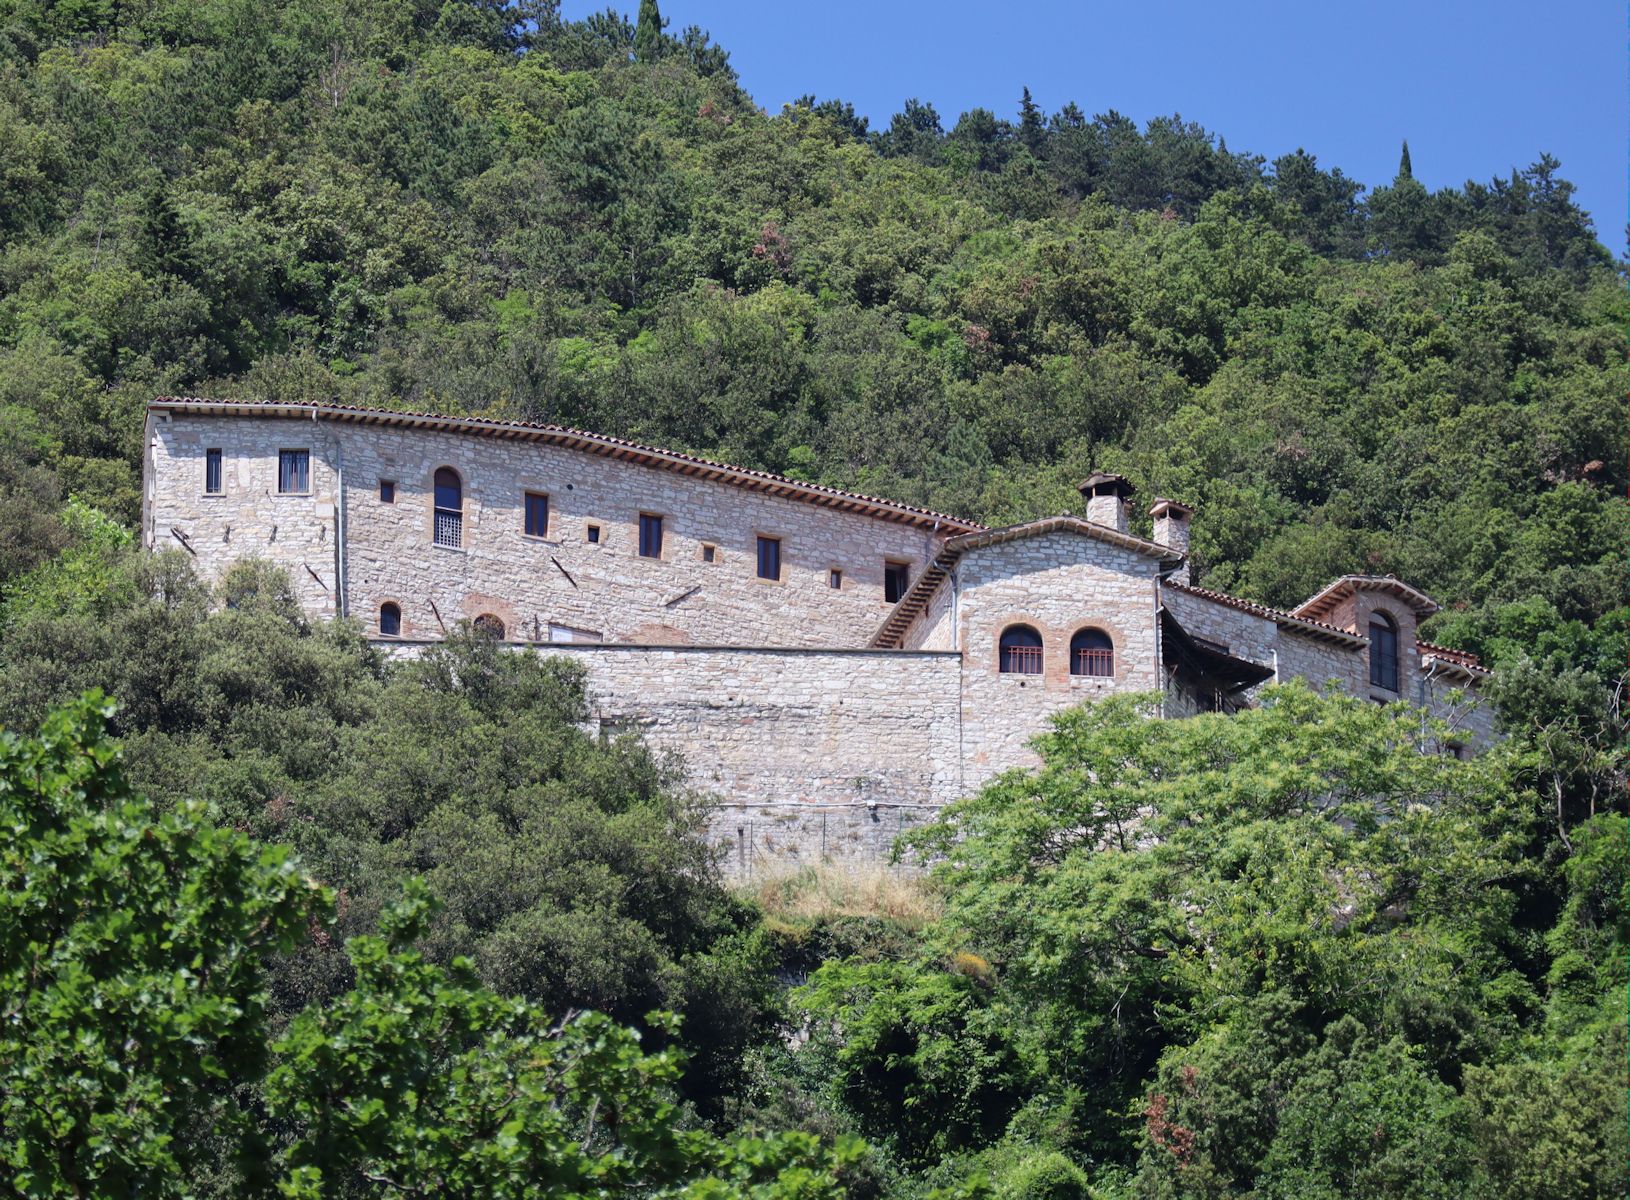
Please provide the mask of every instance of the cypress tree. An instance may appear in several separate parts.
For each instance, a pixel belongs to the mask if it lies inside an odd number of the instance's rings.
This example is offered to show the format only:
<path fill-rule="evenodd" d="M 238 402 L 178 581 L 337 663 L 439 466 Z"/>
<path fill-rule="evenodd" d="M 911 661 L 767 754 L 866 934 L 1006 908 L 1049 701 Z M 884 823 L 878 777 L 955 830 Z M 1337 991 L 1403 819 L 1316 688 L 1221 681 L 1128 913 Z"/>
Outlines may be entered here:
<path fill-rule="evenodd" d="M 1402 146 L 1401 158 L 1398 173 L 1398 180 L 1413 180 L 1411 158 L 1407 139 L 1404 139 Z"/>
<path fill-rule="evenodd" d="M 1024 86 L 1021 101 L 1021 118 L 1019 128 L 1019 140 L 1034 155 L 1040 155 L 1046 135 L 1045 126 L 1039 108 L 1034 102 L 1028 88 Z"/>
<path fill-rule="evenodd" d="M 660 13 L 657 0 L 641 0 L 634 40 L 634 52 L 636 61 L 647 63 L 655 62 L 661 56 L 662 44 L 662 31 L 665 23 Z"/>

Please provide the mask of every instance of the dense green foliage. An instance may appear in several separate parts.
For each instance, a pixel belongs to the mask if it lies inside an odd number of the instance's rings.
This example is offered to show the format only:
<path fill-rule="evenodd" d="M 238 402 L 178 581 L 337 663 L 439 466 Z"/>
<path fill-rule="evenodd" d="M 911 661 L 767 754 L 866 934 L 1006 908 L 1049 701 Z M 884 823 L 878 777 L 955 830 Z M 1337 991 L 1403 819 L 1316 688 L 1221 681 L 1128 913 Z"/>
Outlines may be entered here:
<path fill-rule="evenodd" d="M 1531 854 L 1531 840 L 1547 819 L 1543 797 L 1521 786 L 1520 755 L 1501 751 L 1467 762 L 1419 752 L 1420 716 L 1405 707 L 1317 697 L 1300 685 L 1269 690 L 1263 706 L 1238 715 L 1151 722 L 1137 699 L 1118 699 L 1063 715 L 1040 741 L 1044 768 L 1008 775 L 913 837 L 933 857 L 946 912 L 911 951 L 881 962 L 860 954 L 823 964 L 797 999 L 813 1023 L 807 1083 L 907 1170 L 1029 1172 L 1027 1154 L 1061 1151 L 1093 1172 L 1094 1194 L 1160 1197 L 1615 1196 L 1625 1189 L 1625 817 L 1603 813 L 1571 828 L 1574 854 L 1561 864 Z"/>
<path fill-rule="evenodd" d="M 840 1195 L 839 1172 L 862 1151 L 852 1140 L 826 1150 L 808 1133 L 722 1139 L 686 1125 L 672 1093 L 682 1064 L 677 1052 L 645 1053 L 636 1034 L 595 1013 L 552 1022 L 538 1006 L 481 987 L 467 958 L 437 968 L 408 947 L 433 907 L 420 883 L 384 913 L 380 934 L 349 941 L 356 984 L 330 1002 L 310 1006 L 278 1038 L 269 1019 L 265 982 L 277 952 L 331 919 L 330 895 L 299 871 L 287 851 L 213 825 L 198 804 L 161 813 L 127 787 L 102 726 L 112 707 L 94 695 L 49 717 L 38 740 L 0 735 L 0 820 L 8 832 L 0 872 L 6 914 L 0 948 L 6 1019 L 0 1029 L 0 1143 L 10 1193 L 59 1196 L 185 1195 L 204 1180 L 223 1181 L 230 1195 L 279 1194 L 304 1200 L 359 1194 L 534 1198 L 623 1196 L 813 1200 Z"/>
<path fill-rule="evenodd" d="M 1404 158 L 1391 184 L 1369 190 L 1300 150 L 1265 162 L 1185 120 L 1041 112 L 1024 90 L 1011 120 L 977 109 L 951 124 L 916 98 L 877 131 L 839 99 L 759 112 L 701 30 L 672 31 L 655 1 L 566 23 L 551 0 L 0 0 L 0 726 L 44 733 L 0 742 L 1 894 L 0 1155 L 16 1192 L 284 1194 L 914 1196 L 980 1178 L 1009 1200 L 1133 1197 L 1600 1196 L 1624 1194 L 1624 344 L 1630 301 L 1555 161 L 1429 193 Z M 143 405 L 158 392 L 322 400 L 563 421 L 999 522 L 1078 507 L 1073 481 L 1097 465 L 1200 505 L 1193 555 L 1206 584 L 1289 605 L 1345 571 L 1397 572 L 1446 602 L 1426 635 L 1485 656 L 1509 742 L 1472 764 L 1418 755 L 1419 715 L 1282 692 L 1259 712 L 1148 723 L 1129 699 L 1065 716 L 1043 741 L 1044 769 L 1000 780 L 922 836 L 941 917 L 770 920 L 721 885 L 699 835 L 700 805 L 638 741 L 589 736 L 582 679 L 566 662 L 505 654 L 466 629 L 416 662 L 386 664 L 350 624 L 308 622 L 278 572 L 250 561 L 212 592 L 181 557 L 134 552 Z"/>

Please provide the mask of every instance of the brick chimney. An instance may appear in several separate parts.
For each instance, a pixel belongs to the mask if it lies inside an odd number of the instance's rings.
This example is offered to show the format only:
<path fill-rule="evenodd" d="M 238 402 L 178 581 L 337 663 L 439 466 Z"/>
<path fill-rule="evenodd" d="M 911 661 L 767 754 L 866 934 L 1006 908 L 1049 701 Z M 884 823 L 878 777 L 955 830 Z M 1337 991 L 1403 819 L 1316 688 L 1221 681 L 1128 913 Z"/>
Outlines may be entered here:
<path fill-rule="evenodd" d="M 1193 572 L 1191 563 L 1187 559 L 1190 542 L 1190 522 L 1194 510 L 1189 506 L 1168 498 L 1158 498 L 1149 510 L 1153 521 L 1153 540 L 1160 545 L 1185 556 L 1185 562 L 1173 577 L 1180 583 L 1193 584 Z"/>
<path fill-rule="evenodd" d="M 1078 485 L 1078 489 L 1087 500 L 1086 519 L 1090 522 L 1110 527 L 1122 533 L 1128 533 L 1128 501 L 1135 489 L 1123 476 L 1105 472 L 1094 472 Z"/>

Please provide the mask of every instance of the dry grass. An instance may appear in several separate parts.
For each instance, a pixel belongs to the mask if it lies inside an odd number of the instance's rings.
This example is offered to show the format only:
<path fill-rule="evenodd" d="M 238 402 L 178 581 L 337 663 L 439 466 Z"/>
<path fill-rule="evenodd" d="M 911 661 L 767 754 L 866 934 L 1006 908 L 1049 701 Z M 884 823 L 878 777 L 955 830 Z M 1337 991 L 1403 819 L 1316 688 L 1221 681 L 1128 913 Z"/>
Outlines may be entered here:
<path fill-rule="evenodd" d="M 883 868 L 826 864 L 779 876 L 754 880 L 742 887 L 768 915 L 790 923 L 807 924 L 838 917 L 862 917 L 887 919 L 909 928 L 919 928 L 937 919 L 943 910 L 939 899 L 920 875 Z"/>

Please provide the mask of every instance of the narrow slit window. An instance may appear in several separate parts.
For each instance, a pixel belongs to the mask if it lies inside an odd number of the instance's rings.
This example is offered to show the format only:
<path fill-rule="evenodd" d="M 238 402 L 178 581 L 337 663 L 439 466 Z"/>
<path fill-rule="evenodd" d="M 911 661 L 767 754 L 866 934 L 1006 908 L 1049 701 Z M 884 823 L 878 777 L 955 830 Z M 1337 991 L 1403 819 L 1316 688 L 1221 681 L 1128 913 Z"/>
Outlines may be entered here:
<path fill-rule="evenodd" d="M 396 499 L 396 483 L 391 480 L 381 480 L 379 484 L 379 500 L 385 504 L 394 504 Z"/>
<path fill-rule="evenodd" d="M 279 455 L 279 492 L 285 494 L 305 493 L 309 491 L 309 450 L 280 450 Z"/>
<path fill-rule="evenodd" d="M 659 515 L 641 513 L 639 520 L 639 556 L 660 559 L 662 555 L 663 543 L 663 518 Z"/>
<path fill-rule="evenodd" d="M 524 532 L 528 537 L 547 538 L 549 499 L 545 493 L 527 492 L 524 499 Z"/>
<path fill-rule="evenodd" d="M 758 558 L 758 578 L 776 581 L 781 579 L 781 539 L 771 537 L 759 536 L 757 540 Z"/>
<path fill-rule="evenodd" d="M 829 572 L 828 584 L 830 589 L 841 590 L 842 586 L 843 574 L 840 569 L 831 569 Z"/>
<path fill-rule="evenodd" d="M 586 527 L 586 539 L 589 544 L 598 544 L 601 540 L 601 527 L 596 524 L 588 524 Z"/>
<path fill-rule="evenodd" d="M 899 602 L 905 596 L 909 583 L 909 564 L 886 559 L 884 571 L 884 594 L 886 602 L 892 604 Z"/>
<path fill-rule="evenodd" d="M 1371 615 L 1369 627 L 1370 651 L 1370 681 L 1373 686 L 1397 693 L 1399 689 L 1398 648 L 1399 638 L 1396 624 L 1385 613 L 1377 612 Z"/>
<path fill-rule="evenodd" d="M 711 544 L 703 544 L 701 548 L 701 560 L 705 563 L 712 563 L 716 561 L 716 547 Z"/>
<path fill-rule="evenodd" d="M 222 451 L 218 448 L 211 448 L 206 450 L 204 492 L 210 495 L 219 495 L 223 493 L 222 470 Z"/>

